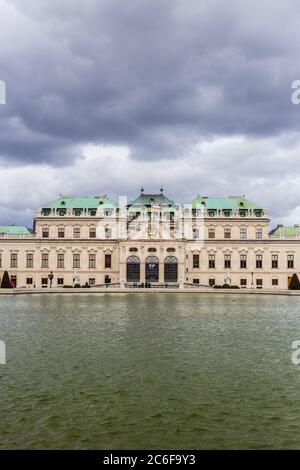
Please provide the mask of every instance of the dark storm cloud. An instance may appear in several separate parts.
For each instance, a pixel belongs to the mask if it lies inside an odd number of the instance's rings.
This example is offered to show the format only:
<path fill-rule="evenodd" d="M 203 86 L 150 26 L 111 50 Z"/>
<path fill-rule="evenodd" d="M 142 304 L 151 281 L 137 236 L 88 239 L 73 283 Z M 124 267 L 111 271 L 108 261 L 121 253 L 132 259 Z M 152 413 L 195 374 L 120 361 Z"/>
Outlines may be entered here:
<path fill-rule="evenodd" d="M 234 186 L 235 192 L 246 193 L 255 199 L 265 197 L 266 204 L 272 204 L 271 194 L 280 180 L 284 180 L 287 189 L 292 167 L 297 183 L 297 150 L 300 127 L 300 107 L 291 104 L 291 82 L 299 77 L 300 7 L 299 1 L 234 0 L 227 2 L 219 0 L 121 0 L 44 0 L 0 0 L 0 78 L 7 83 L 7 104 L 0 107 L 0 169 L 14 168 L 16 172 L 7 174 L 8 182 L 18 178 L 21 192 L 23 167 L 30 168 L 25 178 L 31 178 L 39 198 L 17 203 L 13 197 L 5 197 L 5 214 L 13 207 L 18 218 L 20 206 L 25 210 L 56 196 L 57 182 L 61 181 L 61 191 L 93 193 L 100 182 L 104 190 L 115 194 L 146 182 L 149 190 L 155 190 L 160 182 L 173 187 L 176 183 L 178 199 L 186 200 L 202 189 L 209 194 L 226 194 Z M 93 161 L 93 167 L 105 173 L 105 178 L 98 180 L 91 174 L 82 180 L 76 180 L 76 172 L 86 173 L 90 171 L 82 147 L 91 143 L 110 146 L 124 146 L 130 150 L 126 161 L 113 155 Z M 295 182 L 288 199 L 290 209 L 297 206 L 300 195 Z M 234 148 L 227 142 L 218 147 L 214 142 L 243 136 L 243 143 Z M 276 204 L 277 215 L 287 210 L 287 205 L 279 200 Z M 207 141 L 214 152 L 196 146 Z M 48 178 L 41 181 L 38 174 L 47 171 Z M 151 171 L 151 162 L 159 172 Z M 290 166 L 286 165 L 285 148 Z"/>
<path fill-rule="evenodd" d="M 128 145 L 136 158 L 151 158 L 178 157 L 183 147 L 208 136 L 238 134 L 268 135 L 299 126 L 298 110 L 290 104 L 290 83 L 297 75 L 297 58 L 300 35 L 297 18 L 300 10 L 298 2 L 268 2 L 174 1 L 79 1 L 30 2 L 16 1 L 7 2 L 4 37 L 8 51 L 2 61 L 1 74 L 7 83 L 9 94 L 6 112 L 1 112 L 1 127 L 5 129 L 5 138 L 1 140 L 0 151 L 3 155 L 26 162 L 41 160 L 56 164 L 61 161 L 61 154 L 65 152 L 67 161 L 76 143 L 94 142 Z M 7 124 L 6 120 L 18 117 L 27 131 L 25 139 Z"/>

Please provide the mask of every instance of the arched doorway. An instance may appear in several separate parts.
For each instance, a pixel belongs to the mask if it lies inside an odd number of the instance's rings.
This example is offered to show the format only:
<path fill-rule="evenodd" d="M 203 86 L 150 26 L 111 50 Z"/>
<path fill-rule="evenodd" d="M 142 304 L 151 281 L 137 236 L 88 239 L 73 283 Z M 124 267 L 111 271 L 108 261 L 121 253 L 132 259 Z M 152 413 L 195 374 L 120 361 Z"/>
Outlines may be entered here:
<path fill-rule="evenodd" d="M 126 266 L 127 278 L 127 282 L 139 282 L 140 280 L 140 259 L 136 256 L 130 256 L 127 260 Z"/>
<path fill-rule="evenodd" d="M 146 260 L 145 265 L 146 269 L 145 272 L 146 276 L 145 278 L 146 282 L 158 282 L 159 280 L 159 261 L 157 257 L 155 256 L 148 256 Z"/>
<path fill-rule="evenodd" d="M 177 282 L 178 276 L 178 261 L 176 257 L 174 256 L 169 256 L 165 258 L 164 267 L 164 281 L 167 282 Z"/>

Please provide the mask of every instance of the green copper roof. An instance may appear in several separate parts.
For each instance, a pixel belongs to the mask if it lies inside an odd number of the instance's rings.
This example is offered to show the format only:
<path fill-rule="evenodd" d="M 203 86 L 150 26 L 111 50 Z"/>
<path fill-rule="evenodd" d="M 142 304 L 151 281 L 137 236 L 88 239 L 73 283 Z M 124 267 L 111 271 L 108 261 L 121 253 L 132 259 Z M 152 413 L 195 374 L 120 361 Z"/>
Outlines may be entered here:
<path fill-rule="evenodd" d="M 225 209 L 229 210 L 234 209 L 263 209 L 263 207 L 256 204 L 252 202 L 244 197 L 237 197 L 217 198 L 203 197 L 198 195 L 196 199 L 192 201 L 192 206 L 194 207 L 202 205 L 207 209 Z"/>
<path fill-rule="evenodd" d="M 174 201 L 166 197 L 163 193 L 157 194 L 147 194 L 141 193 L 136 199 L 130 202 L 130 206 L 133 205 L 151 206 L 156 205 L 162 205 L 160 206 L 169 205 L 175 205 Z"/>
<path fill-rule="evenodd" d="M 54 201 L 47 205 L 43 206 L 43 209 L 56 208 L 56 209 L 61 208 L 84 209 L 84 208 L 91 209 L 96 209 L 100 205 L 108 207 L 115 208 L 118 206 L 114 202 L 105 195 L 104 196 L 94 197 L 83 197 L 83 198 L 67 196 L 62 196 Z"/>
<path fill-rule="evenodd" d="M 29 235 L 32 233 L 24 226 L 20 226 L 14 225 L 4 226 L 0 225 L 0 234 L 17 235 Z"/>
<path fill-rule="evenodd" d="M 288 226 L 278 225 L 276 228 L 271 231 L 269 235 L 271 236 L 278 237 L 291 237 L 300 236 L 300 228 L 298 225 L 294 226 Z"/>

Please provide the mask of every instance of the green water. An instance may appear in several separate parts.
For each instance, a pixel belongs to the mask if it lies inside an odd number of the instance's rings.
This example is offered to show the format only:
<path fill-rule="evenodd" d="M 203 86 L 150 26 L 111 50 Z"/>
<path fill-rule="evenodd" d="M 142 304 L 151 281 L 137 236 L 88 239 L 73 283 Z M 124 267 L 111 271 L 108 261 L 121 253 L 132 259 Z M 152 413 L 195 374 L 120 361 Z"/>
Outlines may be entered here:
<path fill-rule="evenodd" d="M 300 338 L 300 297 L 175 294 L 141 294 L 47 295 L 0 297 L 0 339 L 6 341 L 7 365 L 0 365 L 0 448 L 49 449 L 165 449 L 300 448 L 300 367 L 291 363 L 291 342 Z"/>

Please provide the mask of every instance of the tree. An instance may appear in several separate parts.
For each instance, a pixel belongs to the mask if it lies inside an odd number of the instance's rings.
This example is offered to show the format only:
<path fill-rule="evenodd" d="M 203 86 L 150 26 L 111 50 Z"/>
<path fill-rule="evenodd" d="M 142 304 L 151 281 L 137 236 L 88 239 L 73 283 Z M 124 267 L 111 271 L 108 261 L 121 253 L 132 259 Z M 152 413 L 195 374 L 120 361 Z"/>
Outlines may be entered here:
<path fill-rule="evenodd" d="M 7 271 L 5 271 L 3 275 L 1 284 L 1 288 L 11 288 L 13 287 L 11 282 L 10 279 L 9 275 Z"/>
<path fill-rule="evenodd" d="M 300 290 L 300 282 L 298 277 L 296 273 L 294 273 L 290 281 L 289 288 L 291 290 Z"/>

